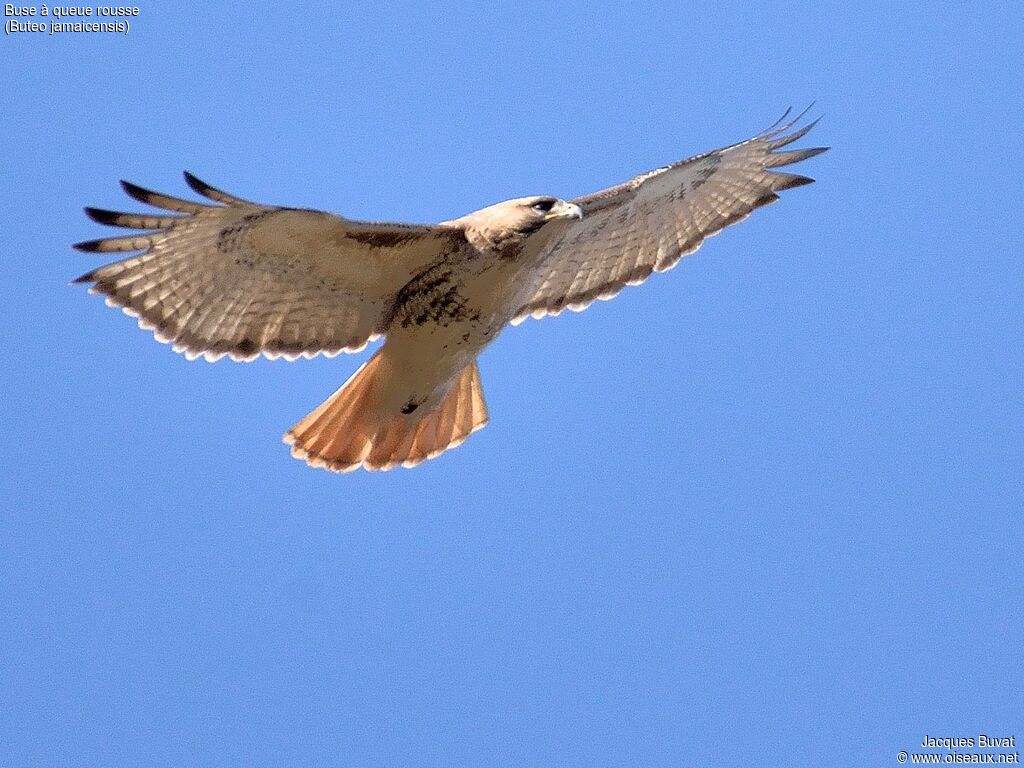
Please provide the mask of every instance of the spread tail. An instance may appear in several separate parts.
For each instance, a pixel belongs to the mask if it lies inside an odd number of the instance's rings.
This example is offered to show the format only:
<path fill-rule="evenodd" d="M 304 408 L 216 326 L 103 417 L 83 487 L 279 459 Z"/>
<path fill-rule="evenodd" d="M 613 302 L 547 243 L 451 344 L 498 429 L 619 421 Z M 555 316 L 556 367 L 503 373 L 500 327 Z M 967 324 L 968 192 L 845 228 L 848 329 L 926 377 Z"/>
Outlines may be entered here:
<path fill-rule="evenodd" d="M 350 471 L 362 466 L 369 470 L 385 470 L 399 466 L 412 467 L 462 443 L 470 434 L 486 424 L 488 416 L 476 363 L 472 363 L 462 371 L 441 403 L 433 410 L 419 409 L 407 414 L 401 412 L 381 413 L 374 397 L 383 376 L 380 352 L 359 368 L 341 388 L 287 432 L 283 438 L 294 457 L 303 459 L 311 466 L 342 472 Z"/>

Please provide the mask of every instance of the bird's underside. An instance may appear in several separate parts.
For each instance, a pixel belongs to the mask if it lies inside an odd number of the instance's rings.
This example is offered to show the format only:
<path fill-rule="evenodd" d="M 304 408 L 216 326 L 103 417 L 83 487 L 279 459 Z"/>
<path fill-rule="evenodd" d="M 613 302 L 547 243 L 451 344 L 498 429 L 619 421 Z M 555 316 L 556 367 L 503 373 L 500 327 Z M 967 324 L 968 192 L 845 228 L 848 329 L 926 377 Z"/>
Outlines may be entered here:
<path fill-rule="evenodd" d="M 336 393 L 284 434 L 293 454 L 314 466 L 340 471 L 413 466 L 459 444 L 488 421 L 475 357 L 507 324 L 586 307 L 675 264 L 709 237 L 777 199 L 780 191 L 812 182 L 808 177 L 775 170 L 823 153 L 827 148 L 782 150 L 814 127 L 794 128 L 801 116 L 753 138 L 640 175 L 629 182 L 568 202 L 540 195 L 507 201 L 435 226 L 350 221 L 322 211 L 259 205 L 214 189 L 186 172 L 186 182 L 210 202 L 196 202 L 162 195 L 122 181 L 128 195 L 163 211 L 151 215 L 85 209 L 99 223 L 146 232 L 79 243 L 82 251 L 135 253 L 77 278 L 139 320 L 139 325 L 190 358 L 252 360 L 259 356 L 293 358 L 361 351 L 374 338 L 385 337 L 384 345 Z"/>

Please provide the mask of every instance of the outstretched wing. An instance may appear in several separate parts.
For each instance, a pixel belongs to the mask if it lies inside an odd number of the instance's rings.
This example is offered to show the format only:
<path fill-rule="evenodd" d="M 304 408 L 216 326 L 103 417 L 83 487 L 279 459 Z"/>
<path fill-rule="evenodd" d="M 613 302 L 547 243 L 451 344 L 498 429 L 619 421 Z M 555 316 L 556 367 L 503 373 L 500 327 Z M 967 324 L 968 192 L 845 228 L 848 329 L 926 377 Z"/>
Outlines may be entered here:
<path fill-rule="evenodd" d="M 465 237 L 459 228 L 354 222 L 321 211 L 265 206 L 243 200 L 211 187 L 186 172 L 186 182 L 213 203 L 199 203 L 162 195 L 122 181 L 125 192 L 135 199 L 173 213 L 132 214 L 85 208 L 86 214 L 99 223 L 151 232 L 78 243 L 76 249 L 92 252 L 143 252 L 135 256 L 95 269 L 74 281 L 94 283 L 89 291 L 106 294 L 108 303 L 140 318 L 138 324 L 191 359 L 202 355 L 211 362 L 227 354 L 238 360 L 250 360 L 260 355 L 291 358 L 358 350 L 382 333 L 397 292 L 418 272 L 444 252 L 461 248 Z"/>
<path fill-rule="evenodd" d="M 597 299 L 611 299 L 627 285 L 640 284 L 653 272 L 671 269 L 682 257 L 696 251 L 706 238 L 746 218 L 754 209 L 776 201 L 780 191 L 813 182 L 808 177 L 771 170 L 804 160 L 828 150 L 824 147 L 787 151 L 776 151 L 804 136 L 817 121 L 788 134 L 800 117 L 779 127 L 788 114 L 762 134 L 743 142 L 722 148 L 643 174 L 626 183 L 574 200 L 584 211 L 583 219 L 570 226 L 541 256 L 532 293 L 512 321 L 516 325 L 528 316 L 537 318 L 558 314 L 565 308 L 580 312 Z"/>

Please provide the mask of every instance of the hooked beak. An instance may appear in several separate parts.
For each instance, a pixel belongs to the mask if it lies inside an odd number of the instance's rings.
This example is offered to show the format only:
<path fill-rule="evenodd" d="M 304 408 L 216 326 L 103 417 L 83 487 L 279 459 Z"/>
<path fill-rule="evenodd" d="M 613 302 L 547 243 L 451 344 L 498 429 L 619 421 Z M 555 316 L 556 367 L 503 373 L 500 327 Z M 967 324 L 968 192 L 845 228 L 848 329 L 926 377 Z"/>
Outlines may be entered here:
<path fill-rule="evenodd" d="M 582 210 L 577 204 L 561 201 L 545 216 L 545 220 L 572 219 L 583 219 L 583 214 Z"/>

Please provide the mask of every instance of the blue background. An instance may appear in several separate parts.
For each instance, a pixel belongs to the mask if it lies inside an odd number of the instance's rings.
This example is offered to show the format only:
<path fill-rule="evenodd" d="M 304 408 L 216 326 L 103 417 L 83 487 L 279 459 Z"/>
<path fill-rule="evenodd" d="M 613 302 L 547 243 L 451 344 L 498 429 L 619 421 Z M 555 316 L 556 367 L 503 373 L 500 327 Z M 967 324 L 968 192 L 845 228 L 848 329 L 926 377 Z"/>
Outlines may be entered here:
<path fill-rule="evenodd" d="M 0 762 L 5 765 L 713 766 L 888 765 L 925 736 L 1024 735 L 1022 544 L 1024 241 L 1021 224 L 1024 22 L 1018 3 L 910 4 L 825 2 L 390 4 L 143 3 L 129 34 L 6 35 L 2 56 L 3 323 L 0 561 Z M 138 210 L 116 187 L 118 177 L 183 196 L 182 168 L 243 197 L 382 220 L 439 221 L 515 195 L 576 196 L 759 131 L 783 111 L 816 100 L 825 119 L 801 145 L 831 144 L 834 150 L 799 167 L 819 180 L 712 241 L 674 270 L 585 312 L 510 328 L 480 360 L 492 423 L 461 448 L 412 471 L 334 476 L 291 460 L 279 434 L 334 390 L 364 358 L 244 364 L 187 362 L 68 280 L 105 260 L 67 246 L 105 233 L 81 214 L 81 205 Z"/>

